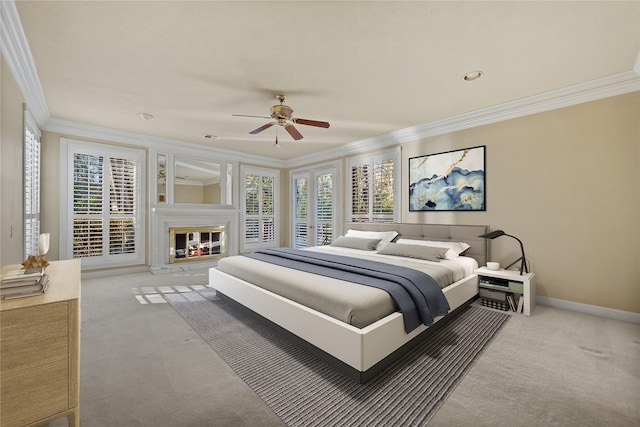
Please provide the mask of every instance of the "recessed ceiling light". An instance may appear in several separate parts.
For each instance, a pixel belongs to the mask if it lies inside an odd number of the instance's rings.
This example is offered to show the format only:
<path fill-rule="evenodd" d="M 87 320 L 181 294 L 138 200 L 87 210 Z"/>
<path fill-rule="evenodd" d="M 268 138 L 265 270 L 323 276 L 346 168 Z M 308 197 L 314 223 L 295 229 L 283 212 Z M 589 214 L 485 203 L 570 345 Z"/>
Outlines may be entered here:
<path fill-rule="evenodd" d="M 151 114 L 147 113 L 139 113 L 140 118 L 142 118 L 144 120 L 150 120 L 154 118 L 155 117 Z"/>
<path fill-rule="evenodd" d="M 207 134 L 203 137 L 210 139 L 218 140 L 222 138 L 221 136 L 211 135 L 212 134 Z"/>
<path fill-rule="evenodd" d="M 475 71 L 468 73 L 464 76 L 464 80 L 467 81 L 472 81 L 477 79 L 481 77 L 483 73 L 482 71 Z"/>

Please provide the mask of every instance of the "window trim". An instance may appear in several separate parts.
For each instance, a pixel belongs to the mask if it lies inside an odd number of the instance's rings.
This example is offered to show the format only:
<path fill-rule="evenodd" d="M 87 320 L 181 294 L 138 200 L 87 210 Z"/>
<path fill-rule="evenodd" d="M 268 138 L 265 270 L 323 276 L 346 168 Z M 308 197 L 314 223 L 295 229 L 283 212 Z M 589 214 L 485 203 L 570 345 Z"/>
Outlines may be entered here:
<path fill-rule="evenodd" d="M 111 157 L 123 156 L 135 159 L 136 163 L 136 234 L 136 252 L 130 256 L 124 256 L 116 261 L 99 261 L 81 257 L 83 270 L 141 265 L 146 263 L 146 202 L 147 198 L 143 190 L 146 186 L 146 154 L 145 150 L 64 138 L 60 138 L 60 188 L 68 191 L 61 191 L 60 214 L 60 230 L 59 247 L 60 259 L 73 259 L 73 157 L 74 153 L 87 151 L 93 154 L 105 155 Z"/>
<path fill-rule="evenodd" d="M 267 248 L 278 247 L 280 244 L 280 171 L 281 170 L 242 165 L 240 167 L 240 198 L 240 224 L 239 228 L 240 232 L 239 238 L 240 244 L 240 252 L 244 253 Z M 256 174 L 261 177 L 273 177 L 274 181 L 274 191 L 273 195 L 274 205 L 274 242 L 245 243 L 246 231 L 246 175 Z M 262 219 L 262 213 L 259 218 Z"/>
<path fill-rule="evenodd" d="M 352 209 L 353 205 L 352 192 L 352 181 L 351 176 L 352 167 L 359 165 L 366 164 L 370 165 L 373 169 L 373 163 L 391 159 L 394 163 L 393 177 L 394 183 L 393 198 L 394 196 L 393 207 L 393 222 L 397 223 L 401 222 L 401 171 L 402 167 L 401 162 L 401 146 L 395 148 L 367 154 L 349 157 L 346 159 L 345 178 L 345 192 L 346 196 L 345 211 L 345 217 L 350 221 L 352 217 Z M 372 222 L 371 206 L 369 206 L 369 216 L 368 221 Z"/>

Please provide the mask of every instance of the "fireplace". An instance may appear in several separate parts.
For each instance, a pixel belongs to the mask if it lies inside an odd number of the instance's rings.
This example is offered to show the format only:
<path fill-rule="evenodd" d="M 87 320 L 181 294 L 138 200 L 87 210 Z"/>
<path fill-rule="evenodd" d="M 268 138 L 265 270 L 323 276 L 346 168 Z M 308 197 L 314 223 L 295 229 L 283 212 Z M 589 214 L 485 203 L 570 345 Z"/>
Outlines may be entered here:
<path fill-rule="evenodd" d="M 150 229 L 150 271 L 157 274 L 187 270 L 200 267 L 204 264 L 213 268 L 222 257 L 238 254 L 238 214 L 236 210 L 205 206 L 157 205 L 151 208 Z M 220 245 L 220 254 L 204 255 L 206 251 L 198 252 L 198 257 L 182 258 L 175 259 L 175 238 L 171 231 L 173 227 L 179 233 L 184 233 L 188 231 L 201 232 L 222 232 L 219 239 Z M 202 262 L 188 262 L 184 260 L 195 261 Z"/>
<path fill-rule="evenodd" d="M 170 235 L 169 240 L 170 245 L 169 250 L 169 264 L 197 261 L 203 261 L 225 257 L 225 226 L 210 226 L 206 227 L 198 226 L 190 226 L 188 227 L 170 227 L 169 230 Z"/>

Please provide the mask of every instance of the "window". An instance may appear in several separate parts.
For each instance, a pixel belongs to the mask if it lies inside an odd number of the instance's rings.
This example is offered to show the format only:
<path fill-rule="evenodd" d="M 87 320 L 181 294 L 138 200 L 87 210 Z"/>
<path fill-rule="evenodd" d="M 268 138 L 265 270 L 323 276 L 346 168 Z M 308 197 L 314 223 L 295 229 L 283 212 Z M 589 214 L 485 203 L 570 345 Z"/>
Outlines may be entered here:
<path fill-rule="evenodd" d="M 102 267 L 131 265 L 144 263 L 144 239 L 143 216 L 141 210 L 141 193 L 144 164 L 144 153 L 139 150 L 135 150 L 90 143 L 70 142 L 63 145 L 68 156 L 66 158 L 71 167 L 65 166 L 67 171 L 66 184 L 70 191 L 67 205 L 68 209 L 65 215 L 67 228 L 61 235 L 69 236 L 63 244 L 65 258 L 81 258 L 84 266 Z"/>
<path fill-rule="evenodd" d="M 347 161 L 347 166 L 350 176 L 347 191 L 350 196 L 347 201 L 347 222 L 400 222 L 399 195 L 400 177 L 400 148 L 366 156 L 351 157 Z"/>
<path fill-rule="evenodd" d="M 290 232 L 293 247 L 298 248 L 331 244 L 333 240 L 334 232 L 339 229 L 339 213 L 336 208 L 339 194 L 336 184 L 340 180 L 338 172 L 341 166 L 341 162 L 331 162 L 291 171 L 292 198 L 291 203 L 292 228 Z"/>
<path fill-rule="evenodd" d="M 331 244 L 333 239 L 334 219 L 334 208 L 333 173 L 325 173 L 316 176 L 316 225 L 315 223 L 316 234 L 315 245 Z"/>
<path fill-rule="evenodd" d="M 294 191 L 293 216 L 294 220 L 293 241 L 293 248 L 304 248 L 308 246 L 308 230 L 309 226 L 308 222 L 309 218 L 308 211 L 308 176 L 303 176 L 295 177 L 294 175 L 293 182 Z"/>
<path fill-rule="evenodd" d="M 244 184 L 242 188 L 242 222 L 244 226 L 241 242 L 241 251 L 246 252 L 268 247 L 276 247 L 279 243 L 278 219 L 277 215 L 278 205 L 279 171 L 257 168 L 242 167 L 241 173 Z"/>
<path fill-rule="evenodd" d="M 25 126 L 24 133 L 24 220 L 24 256 L 25 260 L 29 255 L 39 255 L 38 244 L 40 229 L 40 157 L 41 151 L 40 132 L 32 116 L 27 112 L 25 112 L 24 119 Z"/>

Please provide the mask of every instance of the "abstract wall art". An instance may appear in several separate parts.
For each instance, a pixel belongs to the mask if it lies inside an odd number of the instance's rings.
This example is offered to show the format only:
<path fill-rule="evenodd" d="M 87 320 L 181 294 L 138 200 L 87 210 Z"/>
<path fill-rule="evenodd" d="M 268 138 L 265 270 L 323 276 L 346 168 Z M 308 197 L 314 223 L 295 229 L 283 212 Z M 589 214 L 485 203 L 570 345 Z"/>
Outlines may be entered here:
<path fill-rule="evenodd" d="M 485 195 L 485 152 L 486 146 L 479 146 L 470 148 L 415 157 L 409 159 L 409 211 L 482 211 L 486 210 Z"/>

